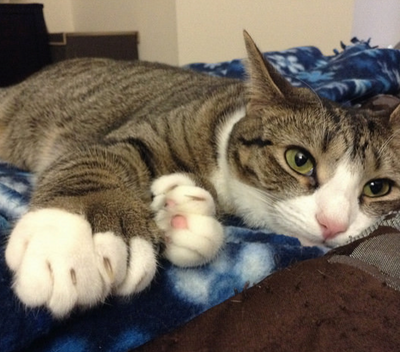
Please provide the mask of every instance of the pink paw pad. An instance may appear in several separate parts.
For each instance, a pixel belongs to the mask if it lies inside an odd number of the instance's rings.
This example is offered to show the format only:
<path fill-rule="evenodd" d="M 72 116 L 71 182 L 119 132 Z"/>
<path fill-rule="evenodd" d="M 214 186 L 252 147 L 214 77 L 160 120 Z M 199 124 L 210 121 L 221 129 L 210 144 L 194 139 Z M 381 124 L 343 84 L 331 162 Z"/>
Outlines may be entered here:
<path fill-rule="evenodd" d="M 181 215 L 177 215 L 172 217 L 171 222 L 172 227 L 178 229 L 184 229 L 188 228 L 188 226 L 187 221 L 185 217 Z"/>

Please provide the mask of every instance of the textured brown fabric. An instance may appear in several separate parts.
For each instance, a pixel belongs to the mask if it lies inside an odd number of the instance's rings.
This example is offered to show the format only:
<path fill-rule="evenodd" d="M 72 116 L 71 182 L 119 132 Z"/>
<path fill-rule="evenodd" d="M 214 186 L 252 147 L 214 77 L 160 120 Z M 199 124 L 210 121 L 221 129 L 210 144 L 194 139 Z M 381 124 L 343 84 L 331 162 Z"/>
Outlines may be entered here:
<path fill-rule="evenodd" d="M 377 278 L 374 274 L 379 268 L 369 265 L 361 265 L 363 269 L 357 267 L 361 259 L 350 256 L 360 245 L 376 236 L 398 233 L 394 228 L 381 227 L 370 236 L 338 249 L 321 258 L 302 262 L 272 275 L 257 285 L 241 293 L 206 312 L 179 329 L 167 335 L 161 337 L 136 350 L 143 352 L 161 351 L 176 352 L 272 351 L 300 352 L 305 351 L 338 352 L 349 351 L 353 352 L 400 351 L 400 292 L 389 287 L 381 277 Z M 349 264 L 338 263 L 331 259 L 346 256 L 351 259 Z M 384 260 L 390 262 L 394 253 Z M 369 255 L 364 253 L 363 259 Z"/>

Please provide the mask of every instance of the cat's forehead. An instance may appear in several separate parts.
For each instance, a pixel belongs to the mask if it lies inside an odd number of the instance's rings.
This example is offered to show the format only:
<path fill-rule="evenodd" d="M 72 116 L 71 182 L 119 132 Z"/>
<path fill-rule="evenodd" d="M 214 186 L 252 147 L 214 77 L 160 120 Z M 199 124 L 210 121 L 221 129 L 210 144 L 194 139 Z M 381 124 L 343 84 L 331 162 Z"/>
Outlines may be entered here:
<path fill-rule="evenodd" d="M 307 125 L 308 131 L 315 132 L 310 135 L 324 139 L 325 148 L 329 148 L 329 143 L 335 141 L 337 137 L 342 137 L 346 145 L 354 147 L 354 153 L 365 148 L 369 143 L 379 144 L 392 133 L 387 121 L 387 117 L 382 116 L 378 117 L 366 110 L 351 108 L 343 108 L 334 104 L 327 104 L 318 109 L 300 112 L 299 117 L 295 118 L 297 127 L 302 124 Z"/>
<path fill-rule="evenodd" d="M 393 137 L 393 132 L 388 123 L 388 116 L 377 116 L 365 110 L 350 108 L 343 108 L 335 104 L 325 104 L 317 107 L 312 106 L 295 110 L 283 112 L 281 116 L 282 120 L 277 123 L 271 122 L 267 128 L 276 136 L 276 141 L 281 147 L 292 146 L 299 146 L 310 152 L 315 159 L 322 164 L 326 164 L 326 174 L 331 173 L 341 161 L 345 160 L 352 167 L 369 175 L 377 175 L 381 172 L 389 172 L 389 170 L 397 170 L 400 174 L 400 168 L 394 161 L 399 159 L 400 152 L 391 146 L 390 141 Z"/>
<path fill-rule="evenodd" d="M 374 116 L 365 111 L 357 109 L 345 109 L 333 104 L 325 104 L 320 106 L 310 105 L 305 105 L 295 109 L 280 110 L 272 111 L 271 116 L 267 116 L 264 122 L 264 128 L 275 134 L 283 142 L 287 139 L 302 141 L 309 143 L 315 144 L 323 149 L 328 149 L 331 143 L 335 142 L 342 141 L 348 146 L 352 145 L 356 150 L 364 147 L 364 144 L 371 140 L 375 135 L 379 137 L 376 141 L 377 143 L 381 142 L 383 136 L 390 134 L 390 129 L 385 122 L 378 119 Z"/>

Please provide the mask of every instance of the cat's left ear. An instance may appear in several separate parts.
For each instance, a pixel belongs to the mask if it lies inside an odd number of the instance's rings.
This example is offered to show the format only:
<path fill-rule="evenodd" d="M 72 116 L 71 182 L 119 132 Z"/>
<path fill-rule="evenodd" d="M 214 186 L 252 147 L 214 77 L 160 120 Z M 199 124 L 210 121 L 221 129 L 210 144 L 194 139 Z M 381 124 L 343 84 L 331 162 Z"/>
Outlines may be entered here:
<path fill-rule="evenodd" d="M 248 57 L 246 69 L 248 74 L 249 104 L 248 109 L 258 109 L 263 107 L 267 104 L 276 103 L 282 103 L 287 100 L 294 97 L 297 93 L 292 85 L 266 60 L 248 33 L 244 30 L 244 36 Z"/>

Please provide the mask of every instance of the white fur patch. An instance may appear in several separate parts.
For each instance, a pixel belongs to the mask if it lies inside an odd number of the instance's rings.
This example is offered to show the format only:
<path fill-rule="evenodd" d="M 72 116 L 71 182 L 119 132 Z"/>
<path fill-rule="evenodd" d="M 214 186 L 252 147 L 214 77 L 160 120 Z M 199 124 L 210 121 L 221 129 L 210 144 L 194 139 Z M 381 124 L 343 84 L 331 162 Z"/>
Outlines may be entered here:
<path fill-rule="evenodd" d="M 151 282 L 157 270 L 156 253 L 151 243 L 143 238 L 137 237 L 133 237 L 130 241 L 130 257 L 129 266 L 124 281 L 116 287 L 115 292 L 120 295 L 128 295 L 139 292 L 146 288 Z"/>
<path fill-rule="evenodd" d="M 246 185 L 233 177 L 227 161 L 227 149 L 230 135 L 235 124 L 245 116 L 246 112 L 244 108 L 237 111 L 219 131 L 218 142 L 218 170 L 212 175 L 211 180 L 218 194 L 218 198 L 223 208 L 231 211 L 242 217 L 248 225 L 256 227 L 269 228 L 268 224 L 270 223 L 273 217 L 271 213 L 271 202 L 264 195 L 261 191 L 253 187 Z"/>
<path fill-rule="evenodd" d="M 218 197 L 224 209 L 232 211 L 244 219 L 247 225 L 260 228 L 265 228 L 276 233 L 298 237 L 304 245 L 325 245 L 332 247 L 344 244 L 376 221 L 362 212 L 358 203 L 362 185 L 361 174 L 350 169 L 348 160 L 344 159 L 338 167 L 333 177 L 324 185 L 310 195 L 297 197 L 284 201 L 277 201 L 267 193 L 243 183 L 233 177 L 229 168 L 226 154 L 229 137 L 233 127 L 244 115 L 244 111 L 238 111 L 221 130 L 219 136 L 219 149 L 218 170 L 213 174 L 211 179 L 218 193 Z M 321 219 L 321 213 L 323 218 L 330 219 L 334 223 L 348 227 L 345 231 L 329 238 L 324 238 L 321 226 L 317 219 L 317 214 Z"/>
<path fill-rule="evenodd" d="M 299 238 L 303 244 L 307 245 L 324 244 L 333 247 L 347 243 L 351 237 L 355 237 L 364 229 L 373 224 L 374 219 L 366 215 L 360 210 L 359 201 L 359 197 L 362 185 L 361 180 L 361 175 L 350 170 L 347 162 L 343 161 L 338 166 L 335 173 L 331 179 L 312 194 L 277 203 L 275 208 L 276 216 L 276 220 L 273 225 L 274 231 L 278 230 L 286 234 L 295 236 Z M 343 232 L 332 238 L 324 240 L 321 227 L 317 219 L 317 214 L 322 214 L 335 222 L 347 225 L 347 229 Z"/>
<path fill-rule="evenodd" d="M 216 256 L 222 245 L 224 240 L 224 231 L 222 226 L 215 218 L 215 206 L 213 198 L 206 190 L 195 186 L 193 180 L 182 174 L 171 174 L 158 179 L 153 183 L 152 190 L 154 195 L 154 199 L 151 207 L 156 213 L 155 220 L 159 228 L 163 230 L 167 239 L 166 244 L 165 256 L 174 264 L 182 267 L 200 265 L 210 261 Z M 184 228 L 174 228 L 172 225 L 172 219 L 176 216 L 182 216 L 188 225 Z"/>
<path fill-rule="evenodd" d="M 101 301 L 116 287 L 127 287 L 126 282 L 134 275 L 145 278 L 142 285 L 130 285 L 122 294 L 128 294 L 142 289 L 145 284 L 147 285 L 155 273 L 154 269 L 148 270 L 147 266 L 156 267 L 155 254 L 138 254 L 127 268 L 128 248 L 121 237 L 115 235 L 111 232 L 92 234 L 90 225 L 83 216 L 71 213 L 58 209 L 42 209 L 35 211 L 29 212 L 18 221 L 10 237 L 6 251 L 6 261 L 11 270 L 15 272 L 14 283 L 14 290 L 23 303 L 30 307 L 47 306 L 55 316 L 62 317 L 68 314 L 75 306 L 91 306 Z M 135 265 L 142 260 L 146 257 L 141 266 Z"/>
<path fill-rule="evenodd" d="M 211 180 L 218 194 L 219 201 L 224 209 L 230 209 L 232 206 L 232 198 L 231 200 L 232 190 L 236 189 L 236 185 L 231 184 L 235 181 L 232 176 L 227 161 L 227 149 L 230 135 L 235 124 L 241 120 L 247 114 L 244 108 L 235 112 L 227 121 L 218 132 L 218 170 L 212 175 Z"/>

